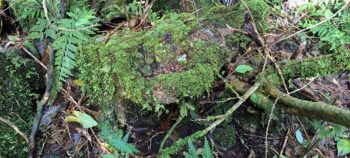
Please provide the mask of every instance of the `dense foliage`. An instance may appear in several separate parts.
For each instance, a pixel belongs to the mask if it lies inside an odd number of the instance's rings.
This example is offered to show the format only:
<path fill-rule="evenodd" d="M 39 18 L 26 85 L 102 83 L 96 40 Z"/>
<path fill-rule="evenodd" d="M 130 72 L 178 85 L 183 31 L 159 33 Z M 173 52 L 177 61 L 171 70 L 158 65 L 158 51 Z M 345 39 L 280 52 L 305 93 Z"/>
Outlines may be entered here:
<path fill-rule="evenodd" d="M 23 58 L 18 50 L 11 49 L 4 54 L 0 52 L 0 82 L 0 116 L 11 121 L 18 126 L 18 128 L 27 133 L 29 133 L 32 124 L 31 123 L 33 117 L 32 106 L 38 95 L 32 90 L 39 88 L 40 79 L 39 75 L 38 70 L 33 61 Z M 7 149 L 5 150 L 0 150 L 0 155 L 6 157 L 24 157 L 28 150 L 27 145 L 21 136 L 14 132 L 10 126 L 0 123 L 0 149 Z"/>

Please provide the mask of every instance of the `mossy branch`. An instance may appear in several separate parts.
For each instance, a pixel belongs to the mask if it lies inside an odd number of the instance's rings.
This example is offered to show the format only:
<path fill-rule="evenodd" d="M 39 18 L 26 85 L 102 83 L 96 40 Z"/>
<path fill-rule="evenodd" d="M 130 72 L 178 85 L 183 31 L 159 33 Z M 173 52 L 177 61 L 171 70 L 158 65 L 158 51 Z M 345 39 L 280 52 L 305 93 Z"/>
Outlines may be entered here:
<path fill-rule="evenodd" d="M 342 125 L 343 125 L 349 128 L 350 126 L 350 111 L 336 107 L 336 106 L 328 104 L 321 102 L 313 102 L 304 100 L 290 96 L 288 96 L 270 83 L 266 81 L 263 85 L 263 89 L 265 93 L 260 92 L 256 92 L 257 98 L 255 104 L 259 107 L 265 110 L 270 110 L 274 102 L 272 98 L 276 98 L 280 98 L 278 102 L 278 107 L 283 108 L 286 113 L 315 119 L 328 121 Z M 243 93 L 247 91 L 245 87 L 247 84 L 238 80 L 234 80 L 229 83 L 239 92 Z M 271 96 L 271 98 L 266 96 Z M 270 111 L 265 111 L 268 112 Z"/>
<path fill-rule="evenodd" d="M 309 117 L 310 118 L 319 119 L 332 122 L 338 124 L 343 125 L 349 128 L 350 128 L 350 111 L 339 108 L 334 105 L 328 104 L 321 102 L 313 102 L 304 100 L 290 96 L 286 96 L 282 98 L 278 102 L 287 107 L 291 107 L 292 108 L 287 108 L 286 111 L 296 115 Z M 269 94 L 274 98 L 276 98 L 286 95 L 277 88 L 275 87 L 270 84 L 266 83 L 264 86 L 264 88 L 267 92 Z"/>

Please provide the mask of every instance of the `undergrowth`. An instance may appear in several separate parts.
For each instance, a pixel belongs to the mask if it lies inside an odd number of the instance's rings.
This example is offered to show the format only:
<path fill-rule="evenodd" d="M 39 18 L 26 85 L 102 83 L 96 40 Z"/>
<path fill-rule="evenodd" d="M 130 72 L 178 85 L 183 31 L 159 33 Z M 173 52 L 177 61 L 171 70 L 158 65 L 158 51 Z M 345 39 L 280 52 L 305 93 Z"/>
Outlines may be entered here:
<path fill-rule="evenodd" d="M 76 66 L 75 55 L 79 50 L 78 47 L 85 42 L 88 42 L 89 36 L 95 34 L 95 26 L 98 20 L 95 16 L 96 13 L 93 10 L 85 8 L 77 8 L 71 7 L 75 9 L 69 10 L 66 14 L 69 16 L 65 18 L 61 18 L 58 16 L 52 16 L 50 20 L 43 18 L 38 19 L 35 25 L 30 29 L 30 33 L 27 38 L 31 40 L 42 40 L 49 39 L 49 41 L 53 41 L 52 45 L 55 58 L 54 63 L 54 80 L 53 87 L 51 91 L 51 100 L 55 99 L 66 78 L 73 76 L 72 71 L 75 66 Z M 49 47 L 46 51 L 51 51 Z"/>
<path fill-rule="evenodd" d="M 306 34 L 301 34 L 300 37 L 304 40 L 303 42 L 307 43 L 311 43 L 316 39 L 317 43 L 321 56 L 314 59 L 306 59 L 302 61 L 298 61 L 293 63 L 291 62 L 287 64 L 286 68 L 282 70 L 288 78 L 303 77 L 312 77 L 317 75 L 324 76 L 332 73 L 336 73 L 343 70 L 350 70 L 350 65 L 348 62 L 350 59 L 350 55 L 349 51 L 346 47 L 350 42 L 350 20 L 349 11 L 350 10 L 346 9 L 341 12 L 335 17 L 316 27 L 311 28 L 310 33 Z M 306 14 L 299 23 L 299 27 L 305 28 L 313 26 L 321 21 L 329 18 L 344 5 L 345 1 L 333 1 L 328 3 L 324 2 L 318 4 L 308 3 L 298 9 L 299 14 L 303 13 Z"/>
<path fill-rule="evenodd" d="M 0 90 L 0 116 L 11 121 L 12 123 L 16 124 L 18 128 L 27 134 L 30 133 L 32 122 L 32 117 L 34 114 L 32 110 L 32 106 L 39 94 L 32 92 L 42 87 L 39 85 L 42 80 L 39 76 L 37 67 L 34 62 L 21 56 L 20 51 L 11 48 L 4 54 L 0 53 Z M 28 150 L 27 145 L 23 138 L 13 131 L 13 129 L 9 126 L 0 122 L 0 157 L 25 157 Z"/>

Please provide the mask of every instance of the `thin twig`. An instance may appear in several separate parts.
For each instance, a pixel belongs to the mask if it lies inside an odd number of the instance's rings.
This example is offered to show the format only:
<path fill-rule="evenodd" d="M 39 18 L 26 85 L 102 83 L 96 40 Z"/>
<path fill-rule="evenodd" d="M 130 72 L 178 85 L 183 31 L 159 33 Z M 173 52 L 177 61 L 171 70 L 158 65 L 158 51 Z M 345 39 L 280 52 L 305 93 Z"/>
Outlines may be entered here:
<path fill-rule="evenodd" d="M 126 9 L 126 5 L 124 1 L 125 0 L 121 0 L 121 1 L 123 8 L 127 21 L 129 27 L 131 27 L 130 24 L 130 19 L 127 8 Z"/>
<path fill-rule="evenodd" d="M 22 50 L 28 55 L 32 58 L 41 66 L 46 70 L 47 70 L 47 67 L 38 59 L 32 54 L 29 50 L 22 46 Z"/>
<path fill-rule="evenodd" d="M 283 154 L 283 152 L 285 148 L 289 138 L 290 129 L 288 129 L 284 142 L 280 151 L 279 156 L 281 158 Z"/>
<path fill-rule="evenodd" d="M 100 147 L 101 148 L 103 153 L 107 153 L 110 154 L 111 152 L 107 149 L 106 148 L 103 144 L 103 142 L 99 139 L 91 127 L 90 130 L 92 134 L 98 143 Z"/>
<path fill-rule="evenodd" d="M 83 106 L 81 106 L 81 100 L 77 101 L 79 102 L 75 101 L 75 99 L 63 88 L 61 88 L 62 92 L 68 97 L 68 100 L 72 102 L 77 108 L 90 114 L 94 116 L 95 118 L 98 114 L 98 112 L 93 111 Z"/>
<path fill-rule="evenodd" d="M 144 14 L 142 15 L 141 22 L 134 28 L 137 28 L 141 26 L 144 22 L 148 16 L 149 12 L 149 11 L 153 6 L 153 4 L 157 1 L 155 0 L 154 0 L 148 5 L 147 6 L 144 10 Z"/>
<path fill-rule="evenodd" d="M 220 103 L 224 103 L 232 100 L 239 99 L 238 97 L 230 97 L 228 98 L 224 99 L 226 100 L 214 101 L 202 101 L 198 103 L 201 104 L 210 104 L 215 103 L 216 104 Z"/>
<path fill-rule="evenodd" d="M 43 8 L 46 20 L 47 20 L 49 26 L 50 24 L 51 26 L 51 21 L 48 15 L 48 12 L 46 4 L 46 0 L 43 0 L 42 3 Z"/>
<path fill-rule="evenodd" d="M 271 60 L 273 63 L 275 67 L 276 68 L 279 75 L 281 79 L 283 85 L 286 92 L 286 93 L 290 93 L 289 92 L 286 82 L 285 84 L 285 80 L 282 72 L 280 68 L 279 67 L 279 66 L 274 58 L 269 54 L 270 50 L 266 48 L 265 51 L 266 53 L 265 54 L 269 60 Z"/>
<path fill-rule="evenodd" d="M 234 32 L 238 32 L 244 34 L 244 35 L 248 35 L 248 32 L 244 31 L 240 29 L 232 28 L 230 25 L 226 24 L 226 27 L 230 30 Z"/>
<path fill-rule="evenodd" d="M 20 136 L 22 136 L 29 147 L 30 148 L 32 148 L 29 142 L 29 140 L 27 136 L 26 137 L 26 133 L 25 135 L 15 124 L 8 120 L 4 118 L 0 117 L 0 121 L 8 125 L 14 129 Z"/>

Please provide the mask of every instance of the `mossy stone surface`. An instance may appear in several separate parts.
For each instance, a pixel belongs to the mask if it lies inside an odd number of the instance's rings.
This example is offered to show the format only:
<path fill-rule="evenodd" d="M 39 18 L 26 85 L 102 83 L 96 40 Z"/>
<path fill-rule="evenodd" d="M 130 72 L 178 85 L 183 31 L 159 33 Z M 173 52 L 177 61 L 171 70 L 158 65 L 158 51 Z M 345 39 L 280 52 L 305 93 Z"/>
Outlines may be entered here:
<path fill-rule="evenodd" d="M 198 23 L 193 15 L 189 14 L 182 14 L 170 13 L 155 23 L 153 28 L 143 31 L 138 32 L 127 30 L 122 31 L 118 34 L 110 39 L 106 46 L 99 42 L 86 45 L 78 56 L 80 57 L 78 63 L 80 70 L 80 76 L 84 83 L 84 89 L 92 95 L 92 99 L 100 104 L 112 104 L 116 97 L 122 97 L 149 109 L 160 110 L 161 105 L 174 103 L 185 98 L 190 98 L 197 97 L 210 88 L 220 68 L 225 62 L 228 53 L 224 47 L 222 47 L 209 36 L 203 40 L 191 37 L 191 33 L 200 30 Z"/>

